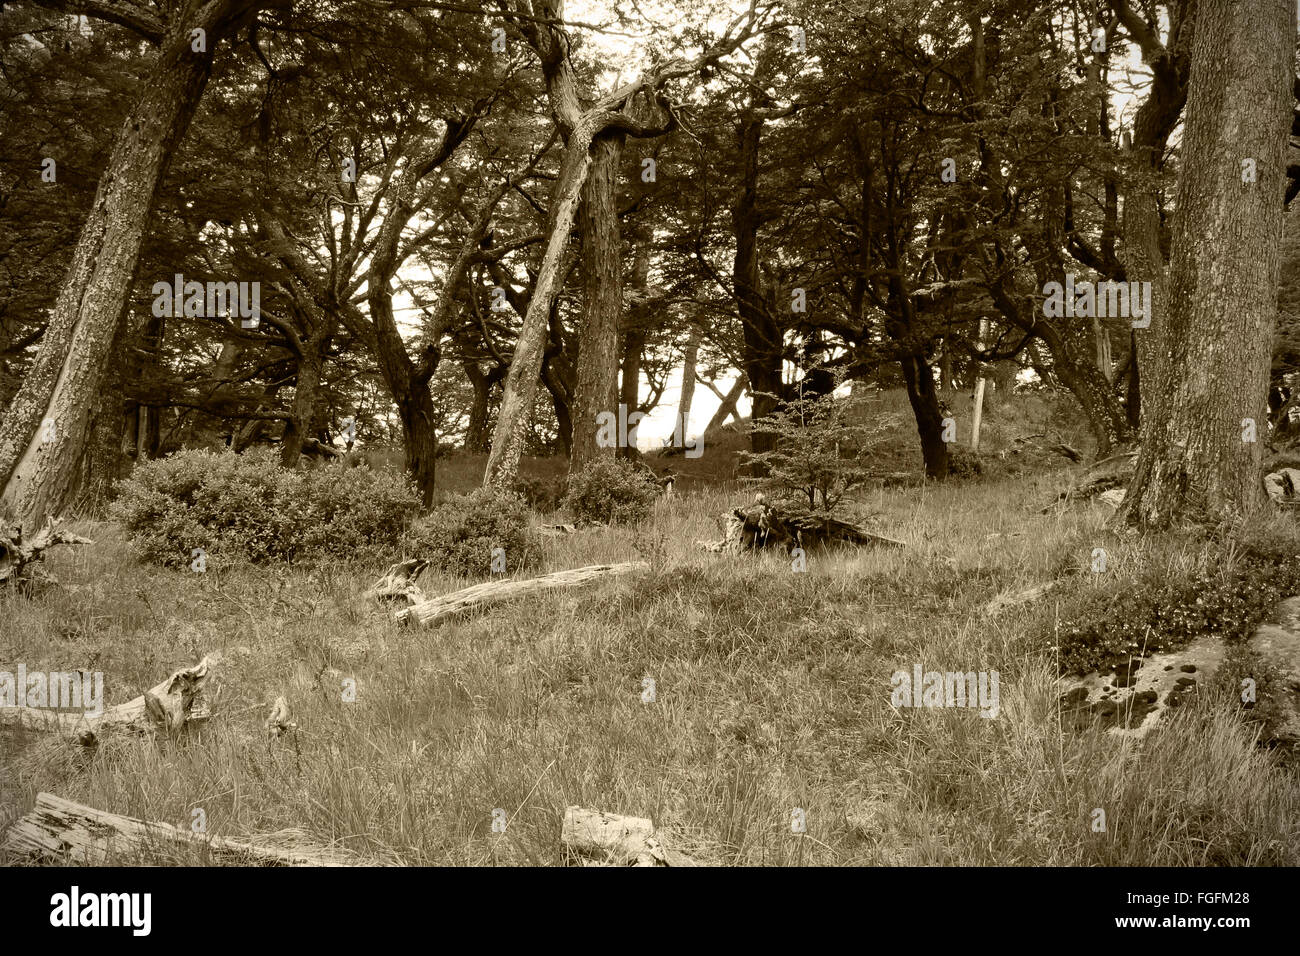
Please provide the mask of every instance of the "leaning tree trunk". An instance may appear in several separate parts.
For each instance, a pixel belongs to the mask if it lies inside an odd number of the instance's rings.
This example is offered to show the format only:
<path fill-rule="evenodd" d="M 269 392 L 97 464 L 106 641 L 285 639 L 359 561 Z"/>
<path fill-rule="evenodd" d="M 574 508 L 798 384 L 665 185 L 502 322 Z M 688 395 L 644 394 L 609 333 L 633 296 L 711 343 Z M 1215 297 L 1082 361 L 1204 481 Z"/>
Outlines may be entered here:
<path fill-rule="evenodd" d="M 1168 284 L 1168 309 L 1156 311 L 1148 333 L 1168 362 L 1167 371 L 1144 396 L 1142 447 L 1135 476 L 1117 520 L 1160 528 L 1179 517 L 1216 518 L 1246 514 L 1261 508 L 1266 499 L 1260 478 L 1267 417 L 1267 394 L 1280 265 L 1286 154 L 1291 117 L 1295 28 L 1290 0 L 1200 0 L 1193 48 Z M 1246 419 L 1253 420 L 1256 434 L 1249 434 Z"/>
<path fill-rule="evenodd" d="M 597 416 L 604 411 L 613 412 L 618 373 L 617 356 L 618 331 L 622 302 L 621 263 L 621 243 L 616 198 L 617 176 L 623 136 L 617 132 L 599 137 L 593 147 L 594 157 L 590 175 L 584 187 L 581 225 L 585 282 L 584 296 L 585 312 L 579 341 L 577 380 L 573 402 L 570 471 L 575 473 L 596 457 L 613 453 L 614 448 L 604 449 L 597 446 Z"/>
<path fill-rule="evenodd" d="M 113 356 L 110 346 L 122 321 L 156 191 L 168 163 L 193 116 L 207 82 L 218 37 L 217 28 L 234 4 L 222 1 L 200 9 L 187 18 L 178 16 L 164 34 L 154 69 L 119 132 L 37 354 L 20 389 L 0 422 L 0 499 L 24 525 L 33 526 L 67 506 L 87 440 L 90 417 Z M 207 53 L 191 49 L 190 31 L 198 26 L 208 31 Z"/>
<path fill-rule="evenodd" d="M 936 387 L 932 368 L 921 354 L 904 355 L 900 360 L 906 391 L 915 419 L 920 440 L 926 477 L 938 480 L 947 479 L 949 468 L 948 444 L 943 440 L 943 416 Z"/>
<path fill-rule="evenodd" d="M 608 114 L 595 110 L 582 118 L 573 131 L 566 146 L 548 218 L 548 241 L 516 345 L 505 385 L 484 478 L 484 487 L 507 491 L 517 477 L 519 462 L 529 427 L 529 416 L 534 403 L 549 325 L 551 308 L 558 290 L 557 280 L 563 256 L 576 216 L 583 188 L 591 168 L 593 138 L 609 120 Z"/>
<path fill-rule="evenodd" d="M 737 403 L 744 393 L 748 383 L 747 377 L 742 371 L 737 377 L 725 396 L 721 397 L 720 404 L 717 410 L 705 427 L 703 435 L 723 426 L 729 418 L 733 417 L 739 422 L 740 416 Z"/>

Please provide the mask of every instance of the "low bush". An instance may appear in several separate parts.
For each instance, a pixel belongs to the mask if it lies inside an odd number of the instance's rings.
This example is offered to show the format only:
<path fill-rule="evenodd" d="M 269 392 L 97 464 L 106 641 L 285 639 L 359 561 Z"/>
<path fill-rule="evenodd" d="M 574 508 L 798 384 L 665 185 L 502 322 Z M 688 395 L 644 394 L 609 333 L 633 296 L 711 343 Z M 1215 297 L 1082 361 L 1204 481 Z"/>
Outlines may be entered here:
<path fill-rule="evenodd" d="M 523 498 L 514 494 L 500 495 L 482 488 L 465 495 L 452 495 L 437 506 L 431 514 L 414 522 L 408 534 L 405 549 L 412 556 L 429 560 L 433 567 L 446 573 L 467 576 L 487 576 L 495 571 L 508 573 L 536 566 L 540 552 L 529 526 L 530 512 Z M 501 549 L 497 568 L 493 568 L 493 555 L 496 548 Z"/>
<path fill-rule="evenodd" d="M 659 493 L 659 487 L 650 473 L 621 459 L 606 456 L 595 459 L 576 474 L 570 475 L 563 505 L 578 521 L 605 524 L 634 523 L 642 520 L 648 516 Z"/>
<path fill-rule="evenodd" d="M 1131 584 L 1120 589 L 1082 594 L 1062 606 L 1058 628 L 1062 673 L 1082 673 L 1114 667 L 1135 656 L 1178 649 L 1202 634 L 1216 634 L 1231 642 L 1245 639 L 1265 620 L 1283 598 L 1300 593 L 1300 545 L 1292 534 L 1260 532 L 1251 537 L 1221 542 L 1227 559 L 1204 571 L 1173 576 L 1163 567 L 1147 569 Z"/>
<path fill-rule="evenodd" d="M 304 472 L 281 468 L 273 449 L 254 449 L 242 454 L 191 450 L 139 466 L 128 479 L 120 482 L 109 514 L 124 526 L 134 551 L 146 561 L 169 567 L 189 567 L 196 549 L 202 548 L 207 559 L 245 560 L 253 562 L 385 557 L 400 546 L 409 516 L 419 507 L 419 497 L 406 479 L 396 473 L 329 465 Z"/>

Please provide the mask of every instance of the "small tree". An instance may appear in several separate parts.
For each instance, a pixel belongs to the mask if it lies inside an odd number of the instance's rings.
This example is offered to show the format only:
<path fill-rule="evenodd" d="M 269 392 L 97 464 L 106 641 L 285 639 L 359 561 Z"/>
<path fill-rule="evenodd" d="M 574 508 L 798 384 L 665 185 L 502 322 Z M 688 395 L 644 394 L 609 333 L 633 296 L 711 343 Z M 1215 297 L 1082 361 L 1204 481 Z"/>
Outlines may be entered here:
<path fill-rule="evenodd" d="M 761 489 L 805 496 L 811 510 L 831 513 L 849 491 L 867 480 L 866 459 L 894 417 L 876 414 L 876 403 L 859 396 L 835 394 L 842 379 L 840 374 L 834 390 L 824 395 L 797 397 L 784 403 L 754 426 L 755 430 L 774 436 L 775 448 L 764 453 L 740 452 L 743 462 L 758 465 L 766 477 L 750 480 Z"/>

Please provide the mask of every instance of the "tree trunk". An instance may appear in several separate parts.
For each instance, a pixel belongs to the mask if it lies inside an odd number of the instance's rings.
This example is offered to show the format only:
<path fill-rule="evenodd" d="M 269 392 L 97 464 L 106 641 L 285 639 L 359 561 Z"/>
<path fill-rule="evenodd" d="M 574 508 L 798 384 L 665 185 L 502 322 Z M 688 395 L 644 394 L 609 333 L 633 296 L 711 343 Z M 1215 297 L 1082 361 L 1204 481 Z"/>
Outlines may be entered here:
<path fill-rule="evenodd" d="M 701 339 L 701 334 L 698 328 L 691 328 L 689 341 L 684 354 L 682 378 L 677 416 L 677 420 L 681 422 L 681 438 L 684 443 L 688 434 L 694 393 L 696 385 L 698 353 Z"/>
<path fill-rule="evenodd" d="M 622 149 L 622 134 L 615 133 L 602 135 L 593 146 L 594 156 L 590 175 L 584 186 L 581 218 L 584 276 L 584 315 L 578 350 L 577 381 L 573 400 L 570 472 L 576 472 L 596 457 L 615 452 L 597 445 L 597 416 L 604 411 L 614 412 L 618 373 L 617 351 L 619 324 L 622 306 L 621 241 L 616 199 L 617 176 Z"/>
<path fill-rule="evenodd" d="M 474 396 L 469 416 L 464 447 L 470 453 L 486 453 L 489 448 L 489 436 L 487 428 L 491 390 L 504 374 L 504 368 L 496 365 L 490 373 L 484 373 L 475 360 L 465 360 L 462 365 L 474 391 Z"/>
<path fill-rule="evenodd" d="M 548 218 L 548 240 L 508 372 L 484 479 L 484 486 L 505 490 L 514 483 L 529 425 L 529 415 L 534 403 L 548 330 L 551 308 L 558 290 L 557 279 L 564 251 L 569 241 L 583 188 L 592 164 L 592 141 L 603 121 L 599 113 L 583 117 L 575 128 L 566 147 Z"/>
<path fill-rule="evenodd" d="M 943 416 L 940 406 L 932 368 L 920 354 L 903 356 L 900 362 L 907 395 L 917 424 L 917 429 L 920 439 L 926 477 L 943 481 L 948 475 L 948 445 L 943 439 Z"/>
<path fill-rule="evenodd" d="M 298 361 L 293 402 L 291 408 L 291 416 L 286 422 L 281 445 L 281 465 L 291 469 L 296 467 L 302 453 L 304 441 L 311 435 L 315 425 L 317 404 L 324 362 L 319 347 L 312 343 L 307 343 Z"/>
<path fill-rule="evenodd" d="M 202 9 L 189 18 L 178 17 L 165 32 L 153 71 L 119 132 L 37 354 L 20 389 L 0 422 L 0 498 L 23 524 L 35 525 L 66 506 L 86 444 L 90 416 L 113 356 L 110 347 L 121 324 L 158 184 L 196 109 L 208 79 L 221 23 L 233 4 L 224 1 Z M 208 31 L 207 53 L 195 53 L 190 46 L 190 30 L 200 26 Z"/>
<path fill-rule="evenodd" d="M 1291 5 L 1285 0 L 1199 0 L 1193 49 L 1168 282 L 1168 308 L 1155 313 L 1148 334 L 1157 352 L 1167 357 L 1167 371 L 1153 382 L 1147 375 L 1141 451 L 1135 475 L 1117 519 L 1145 527 L 1165 527 L 1177 518 L 1214 519 L 1249 514 L 1265 505 L 1261 468 L 1267 418 L 1267 393 L 1280 266 L 1286 152 L 1291 121 L 1295 27 Z M 1254 182 L 1246 180 L 1244 159 L 1253 160 Z M 1253 420 L 1257 435 L 1247 435 L 1246 419 Z"/>
<path fill-rule="evenodd" d="M 740 418 L 737 403 L 747 387 L 747 377 L 741 372 L 723 399 L 717 410 L 706 426 L 704 434 L 724 425 L 730 417 Z"/>

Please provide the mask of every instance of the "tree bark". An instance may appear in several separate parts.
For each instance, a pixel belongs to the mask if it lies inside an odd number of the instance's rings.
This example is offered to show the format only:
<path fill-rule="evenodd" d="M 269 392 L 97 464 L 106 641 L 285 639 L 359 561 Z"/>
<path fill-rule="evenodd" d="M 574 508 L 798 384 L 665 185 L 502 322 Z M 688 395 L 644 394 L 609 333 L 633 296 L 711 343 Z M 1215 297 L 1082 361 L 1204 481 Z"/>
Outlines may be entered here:
<path fill-rule="evenodd" d="M 548 218 L 547 230 L 548 240 L 507 376 L 484 478 L 484 487 L 507 491 L 516 478 L 539 378 L 552 305 L 558 290 L 557 279 L 561 263 L 575 220 L 583 186 L 589 174 L 593 158 L 591 148 L 595 136 L 605 120 L 605 114 L 593 112 L 582 119 L 574 129 L 565 150 Z"/>
<path fill-rule="evenodd" d="M 266 4 L 219 0 L 201 7 L 191 6 L 179 10 L 163 34 L 154 69 L 119 132 L 37 354 L 20 389 L 0 422 L 0 499 L 25 524 L 36 524 L 65 507 L 76 480 L 76 470 L 84 451 L 94 401 L 113 357 L 110 348 L 121 322 L 138 263 L 142 240 L 161 178 L 193 116 L 210 75 L 213 54 L 222 35 L 233 27 L 235 21 Z M 195 27 L 207 30 L 206 52 L 194 52 L 189 34 Z"/>
<path fill-rule="evenodd" d="M 590 175 L 584 186 L 581 222 L 584 275 L 584 318 L 579 341 L 577 379 L 572 410 L 571 473 L 576 472 L 596 457 L 613 453 L 614 449 L 599 448 L 596 442 L 598 413 L 605 411 L 614 412 L 618 373 L 617 352 L 619 324 L 622 309 L 621 240 L 616 201 L 616 185 L 623 138 L 619 132 L 598 137 L 593 147 L 594 156 Z"/>
<path fill-rule="evenodd" d="M 684 353 L 682 377 L 677 415 L 677 420 L 681 422 L 681 436 L 683 443 L 688 435 L 694 392 L 696 387 L 698 354 L 701 337 L 700 329 L 693 327 L 690 333 L 690 338 Z"/>
<path fill-rule="evenodd" d="M 1168 366 L 1153 385 L 1147 376 L 1141 452 L 1134 479 L 1116 520 L 1159 529 L 1180 518 L 1211 520 L 1250 514 L 1267 501 L 1261 481 L 1263 442 L 1266 436 L 1268 382 L 1280 267 L 1287 140 L 1291 123 L 1295 24 L 1288 0 L 1199 0 L 1191 67 L 1168 282 L 1168 309 L 1156 311 L 1148 335 Z M 1254 160 L 1254 183 L 1243 179 L 1244 159 Z M 1245 419 L 1255 422 L 1256 440 L 1245 440 Z"/>

